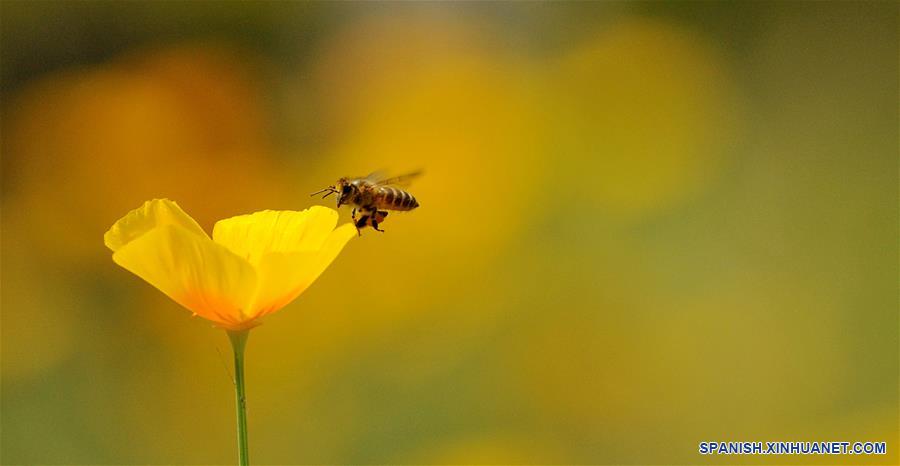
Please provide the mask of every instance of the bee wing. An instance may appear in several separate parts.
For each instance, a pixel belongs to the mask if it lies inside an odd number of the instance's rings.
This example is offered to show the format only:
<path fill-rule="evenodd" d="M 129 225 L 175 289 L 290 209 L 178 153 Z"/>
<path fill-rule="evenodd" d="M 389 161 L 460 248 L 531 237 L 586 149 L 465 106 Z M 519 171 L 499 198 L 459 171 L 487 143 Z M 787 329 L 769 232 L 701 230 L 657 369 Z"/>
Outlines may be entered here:
<path fill-rule="evenodd" d="M 388 178 L 384 176 L 383 172 L 374 172 L 365 178 L 374 184 L 379 185 L 385 185 L 406 186 L 415 178 L 422 174 L 422 170 L 417 170 L 417 171 L 402 175 Z"/>
<path fill-rule="evenodd" d="M 363 179 L 370 183 L 374 184 L 378 184 L 379 181 L 387 178 L 387 176 L 383 170 L 376 170 L 367 175 Z"/>

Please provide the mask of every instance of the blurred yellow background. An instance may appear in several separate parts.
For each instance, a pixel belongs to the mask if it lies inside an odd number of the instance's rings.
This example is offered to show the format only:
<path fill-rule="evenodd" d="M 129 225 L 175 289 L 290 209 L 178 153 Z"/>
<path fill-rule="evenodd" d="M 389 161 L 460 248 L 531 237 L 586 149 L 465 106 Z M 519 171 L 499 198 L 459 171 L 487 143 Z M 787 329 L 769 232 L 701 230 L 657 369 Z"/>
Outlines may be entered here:
<path fill-rule="evenodd" d="M 251 456 L 254 463 L 653 464 L 896 464 L 898 460 L 898 332 L 898 7 L 896 3 L 422 3 L 3 2 L 0 6 L 2 137 L 2 450 L 3 464 L 221 464 L 235 460 L 233 393 L 225 367 L 230 351 L 224 332 L 199 319 L 112 262 L 101 236 L 114 221 L 149 198 L 170 197 L 210 231 L 215 220 L 262 209 L 299 209 L 334 202 L 307 196 L 343 176 L 425 170 L 410 190 L 422 205 L 412 213 L 390 215 L 381 234 L 365 230 L 303 296 L 252 332 L 246 353 Z M 887 441 L 887 457 L 710 457 L 697 454 L 698 441 Z"/>

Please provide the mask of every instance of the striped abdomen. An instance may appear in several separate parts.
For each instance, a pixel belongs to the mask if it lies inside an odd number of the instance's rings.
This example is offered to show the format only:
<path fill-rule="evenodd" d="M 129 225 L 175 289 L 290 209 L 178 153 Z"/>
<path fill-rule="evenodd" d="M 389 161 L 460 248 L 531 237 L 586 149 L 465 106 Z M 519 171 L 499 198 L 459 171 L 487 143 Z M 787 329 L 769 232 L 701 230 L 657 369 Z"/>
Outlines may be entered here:
<path fill-rule="evenodd" d="M 375 202 L 378 209 L 401 211 L 406 211 L 411 210 L 419 206 L 417 201 L 414 196 L 403 190 L 389 186 L 379 186 L 376 191 Z"/>

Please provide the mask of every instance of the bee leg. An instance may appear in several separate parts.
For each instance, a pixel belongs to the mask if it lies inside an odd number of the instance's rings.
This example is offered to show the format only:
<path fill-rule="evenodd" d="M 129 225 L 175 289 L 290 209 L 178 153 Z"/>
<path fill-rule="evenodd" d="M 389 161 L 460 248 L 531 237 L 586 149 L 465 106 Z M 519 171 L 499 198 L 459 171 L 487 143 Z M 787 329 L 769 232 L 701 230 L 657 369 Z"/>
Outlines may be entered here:
<path fill-rule="evenodd" d="M 355 222 L 356 218 L 356 209 L 355 206 L 352 210 L 351 215 L 351 217 Z"/>
<path fill-rule="evenodd" d="M 375 231 L 384 232 L 384 230 L 378 228 L 378 221 L 373 217 L 370 222 L 372 227 Z"/>
<path fill-rule="evenodd" d="M 361 236 L 361 229 L 365 227 L 368 223 L 369 219 L 369 215 L 363 215 L 360 219 L 355 222 L 355 225 L 359 236 Z"/>

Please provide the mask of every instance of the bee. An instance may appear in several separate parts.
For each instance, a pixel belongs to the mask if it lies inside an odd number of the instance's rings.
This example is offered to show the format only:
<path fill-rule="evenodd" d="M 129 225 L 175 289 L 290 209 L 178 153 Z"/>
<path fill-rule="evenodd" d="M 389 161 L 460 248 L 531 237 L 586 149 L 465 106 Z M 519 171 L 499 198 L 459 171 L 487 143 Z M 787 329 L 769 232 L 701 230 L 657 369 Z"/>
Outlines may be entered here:
<path fill-rule="evenodd" d="M 375 231 L 384 232 L 379 226 L 384 220 L 390 211 L 411 211 L 420 205 L 413 195 L 397 186 L 405 185 L 412 179 L 422 174 L 417 172 L 395 177 L 385 178 L 376 172 L 362 178 L 352 178 L 346 177 L 340 178 L 336 184 L 311 194 L 313 196 L 325 192 L 323 199 L 332 194 L 337 194 L 337 207 L 344 205 L 353 205 L 352 218 L 360 236 L 363 228 L 370 225 Z"/>

